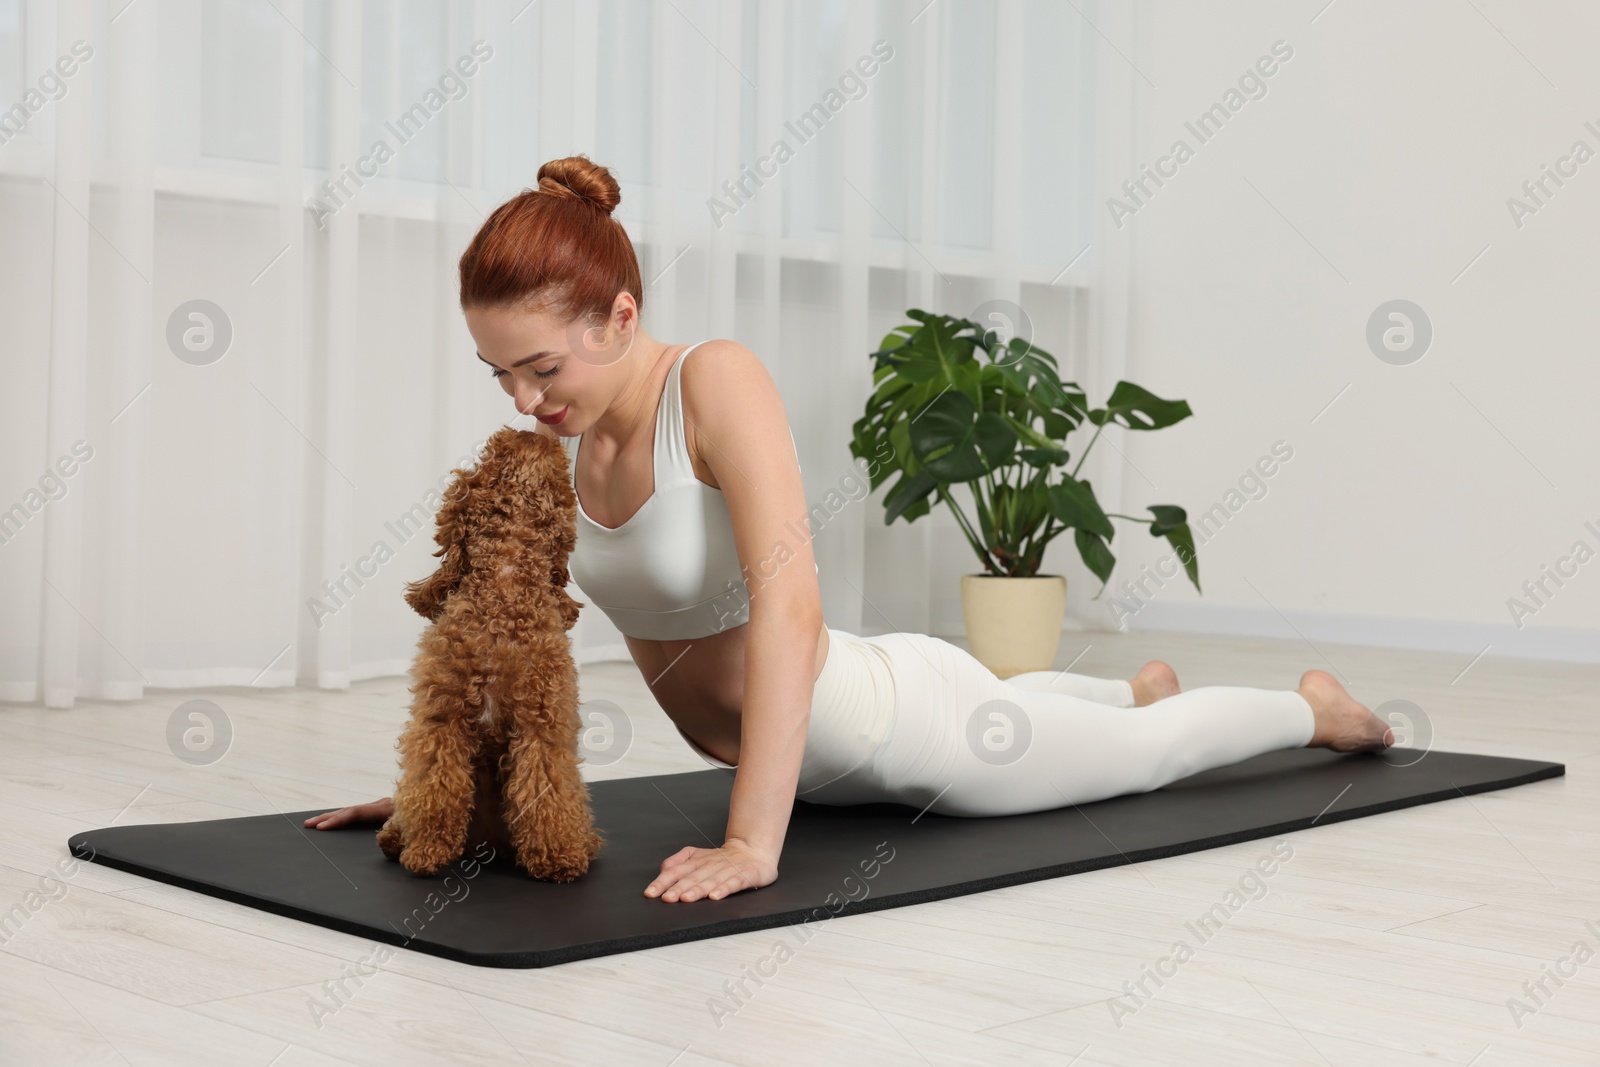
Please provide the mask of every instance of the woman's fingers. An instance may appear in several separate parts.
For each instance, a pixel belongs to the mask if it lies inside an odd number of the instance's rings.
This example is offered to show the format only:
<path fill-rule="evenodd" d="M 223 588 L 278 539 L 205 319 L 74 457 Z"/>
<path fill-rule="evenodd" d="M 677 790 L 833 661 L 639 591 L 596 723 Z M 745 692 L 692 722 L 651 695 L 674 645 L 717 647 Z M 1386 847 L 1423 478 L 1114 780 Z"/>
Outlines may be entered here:
<path fill-rule="evenodd" d="M 729 893 L 739 891 L 749 886 L 748 881 L 738 874 L 719 878 L 719 871 L 705 871 L 703 876 L 695 879 L 690 885 L 678 887 L 678 900 L 691 901 L 704 897 L 719 899 Z"/>
<path fill-rule="evenodd" d="M 683 864 L 690 862 L 695 851 L 694 847 L 686 847 L 662 861 L 659 874 L 644 891 L 647 896 L 662 892 L 669 886 L 677 881 L 685 872 L 680 869 Z"/>
<path fill-rule="evenodd" d="M 357 816 L 355 807 L 347 806 L 348 807 L 325 813 L 308 820 L 307 825 L 313 825 L 319 829 L 333 829 L 353 821 Z"/>
<path fill-rule="evenodd" d="M 683 899 L 691 899 L 688 894 L 693 883 L 691 875 L 686 875 L 672 881 L 659 890 L 659 895 L 664 901 L 671 902 Z"/>
<path fill-rule="evenodd" d="M 741 878 L 730 878 L 722 881 L 710 889 L 708 895 L 710 899 L 719 899 L 731 893 L 750 887 L 748 882 Z"/>
<path fill-rule="evenodd" d="M 352 822 L 361 821 L 376 821 L 387 820 L 393 813 L 393 798 L 384 798 L 380 800 L 358 805 L 354 805 L 308 817 L 302 824 L 306 827 L 312 827 L 322 830 L 334 829 Z"/>
<path fill-rule="evenodd" d="M 662 861 L 660 874 L 644 890 L 646 896 L 665 895 L 681 882 L 691 877 L 695 868 L 694 862 L 697 852 L 701 851 L 692 846 L 687 846 Z"/>
<path fill-rule="evenodd" d="M 717 899 L 753 886 L 755 882 L 740 865 L 732 861 L 719 849 L 700 849 L 688 847 L 663 862 L 662 873 L 645 890 L 645 896 L 658 896 L 666 902 L 691 901 L 705 897 Z"/>
<path fill-rule="evenodd" d="M 685 847 L 662 861 L 661 870 L 664 872 L 670 867 L 686 861 L 697 851 L 694 846 L 685 846 Z"/>

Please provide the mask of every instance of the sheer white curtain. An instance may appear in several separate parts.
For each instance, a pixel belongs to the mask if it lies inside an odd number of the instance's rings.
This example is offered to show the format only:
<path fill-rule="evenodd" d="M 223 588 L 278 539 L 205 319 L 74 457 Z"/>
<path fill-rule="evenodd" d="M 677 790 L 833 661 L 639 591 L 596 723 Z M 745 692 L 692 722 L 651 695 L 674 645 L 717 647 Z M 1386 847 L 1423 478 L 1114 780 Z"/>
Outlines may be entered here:
<path fill-rule="evenodd" d="M 1141 30 L 1136 6 L 1030 0 L 651 0 L 363 3 L 359 0 L 0 0 L 0 369 L 0 597 L 0 699 L 69 707 L 77 698 L 133 699 L 150 687 L 311 685 L 330 688 L 407 670 L 423 622 L 401 600 L 401 585 L 430 571 L 435 494 L 495 428 L 518 417 L 475 356 L 457 304 L 456 257 L 488 211 L 529 184 L 542 161 L 579 152 L 612 168 L 622 185 L 621 217 L 642 256 L 646 327 L 666 342 L 735 337 L 765 359 L 784 395 L 811 502 L 838 510 L 815 535 L 827 622 L 857 632 L 961 632 L 956 577 L 976 564 L 946 513 L 885 528 L 880 491 L 861 500 L 847 441 L 871 387 L 868 354 L 911 306 L 966 316 L 986 300 L 1011 300 L 1031 316 L 1035 339 L 1096 396 L 1120 375 L 1127 309 L 1127 246 L 1111 235 L 1104 199 L 1131 172 Z M 618 633 L 591 607 L 573 633 L 579 661 L 624 654 Z M 1118 505 L 1117 470 L 1101 452 L 1097 488 L 1109 510 Z M 1045 569 L 1078 567 L 1064 538 Z"/>

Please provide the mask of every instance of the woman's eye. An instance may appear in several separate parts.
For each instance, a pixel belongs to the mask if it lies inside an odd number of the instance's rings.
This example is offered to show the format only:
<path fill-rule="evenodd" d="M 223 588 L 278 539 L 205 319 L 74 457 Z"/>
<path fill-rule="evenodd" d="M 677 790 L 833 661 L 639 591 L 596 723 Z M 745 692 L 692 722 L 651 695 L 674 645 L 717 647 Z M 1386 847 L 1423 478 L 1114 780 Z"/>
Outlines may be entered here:
<path fill-rule="evenodd" d="M 536 377 L 543 378 L 548 378 L 557 374 L 559 370 L 559 364 L 557 366 L 546 372 L 535 371 Z"/>
<path fill-rule="evenodd" d="M 505 372 L 499 369 L 493 369 L 491 372 L 491 377 L 497 379 L 502 376 Z"/>

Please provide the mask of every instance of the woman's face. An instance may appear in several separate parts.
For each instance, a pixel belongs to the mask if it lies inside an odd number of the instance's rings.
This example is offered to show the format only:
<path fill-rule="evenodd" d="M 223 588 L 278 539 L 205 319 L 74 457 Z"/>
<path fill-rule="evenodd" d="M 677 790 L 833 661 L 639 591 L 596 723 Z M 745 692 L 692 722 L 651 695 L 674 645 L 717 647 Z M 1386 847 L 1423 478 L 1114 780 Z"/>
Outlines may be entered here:
<path fill-rule="evenodd" d="M 604 407 L 594 396 L 602 368 L 621 359 L 632 339 L 619 339 L 613 329 L 609 344 L 600 343 L 607 330 L 580 320 L 563 324 L 542 313 L 470 307 L 464 312 L 468 330 L 476 342 L 477 356 L 512 399 L 519 413 L 533 416 L 563 434 L 599 415 Z"/>

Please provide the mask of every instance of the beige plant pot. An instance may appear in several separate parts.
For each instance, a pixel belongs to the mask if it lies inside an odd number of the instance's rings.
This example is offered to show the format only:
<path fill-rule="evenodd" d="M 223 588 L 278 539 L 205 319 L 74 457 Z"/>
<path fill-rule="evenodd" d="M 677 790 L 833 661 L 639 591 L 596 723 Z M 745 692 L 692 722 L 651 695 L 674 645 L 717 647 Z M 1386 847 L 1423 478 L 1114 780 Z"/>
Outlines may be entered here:
<path fill-rule="evenodd" d="M 1001 679 L 1025 672 L 1051 669 L 1057 652 L 1064 618 L 1066 597 L 1066 578 L 1060 574 L 1017 577 L 969 574 L 961 576 L 961 600 L 970 653 Z"/>

